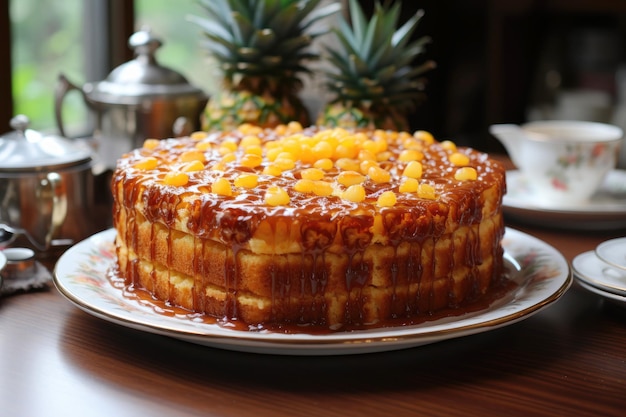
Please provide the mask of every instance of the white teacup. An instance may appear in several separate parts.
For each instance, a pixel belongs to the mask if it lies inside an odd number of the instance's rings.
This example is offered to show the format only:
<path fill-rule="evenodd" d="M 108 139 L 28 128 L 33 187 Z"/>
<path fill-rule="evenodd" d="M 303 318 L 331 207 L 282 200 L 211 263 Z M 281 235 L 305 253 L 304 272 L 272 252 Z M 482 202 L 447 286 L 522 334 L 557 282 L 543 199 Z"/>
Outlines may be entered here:
<path fill-rule="evenodd" d="M 490 131 L 504 146 L 513 162 L 519 169 L 533 191 L 535 199 L 546 205 L 563 205 L 584 204 L 600 187 L 606 174 L 616 167 L 618 152 L 624 132 L 617 126 L 595 122 L 555 120 L 526 123 L 520 126 L 512 124 L 498 124 L 490 126 Z"/>

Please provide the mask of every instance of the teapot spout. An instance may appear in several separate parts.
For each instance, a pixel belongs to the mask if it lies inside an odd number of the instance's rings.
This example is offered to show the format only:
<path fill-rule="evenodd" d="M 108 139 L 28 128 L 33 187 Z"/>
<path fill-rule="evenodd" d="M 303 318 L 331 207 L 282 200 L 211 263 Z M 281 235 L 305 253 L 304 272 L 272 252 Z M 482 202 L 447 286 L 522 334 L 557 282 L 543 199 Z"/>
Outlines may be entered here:
<path fill-rule="evenodd" d="M 526 137 L 526 135 L 522 128 L 515 124 L 496 124 L 489 127 L 489 132 L 500 141 L 506 150 L 509 156 L 512 160 L 514 164 L 519 165 L 517 160 L 521 155 L 521 146 Z"/>

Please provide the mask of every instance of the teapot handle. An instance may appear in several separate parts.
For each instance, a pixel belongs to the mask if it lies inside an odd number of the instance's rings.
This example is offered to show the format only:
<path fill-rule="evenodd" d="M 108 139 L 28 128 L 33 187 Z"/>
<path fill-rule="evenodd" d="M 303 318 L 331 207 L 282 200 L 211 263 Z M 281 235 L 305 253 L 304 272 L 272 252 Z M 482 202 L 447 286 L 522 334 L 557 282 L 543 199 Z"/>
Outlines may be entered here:
<path fill-rule="evenodd" d="M 46 249 L 51 243 L 54 235 L 64 222 L 67 214 L 67 198 L 64 184 L 62 176 L 55 172 L 50 172 L 41 181 L 39 185 L 40 187 L 37 191 L 40 204 L 40 212 L 45 216 L 46 228 L 47 232 L 45 236 L 45 240 L 43 245 L 39 242 L 34 242 L 33 236 L 29 236 L 31 243 L 35 244 L 40 249 Z"/>
<path fill-rule="evenodd" d="M 67 214 L 68 208 L 66 190 L 65 185 L 63 181 L 63 177 L 59 174 L 55 172 L 51 172 L 46 176 L 51 187 L 52 201 L 51 231 L 52 230 L 51 236 L 64 224 Z"/>
<path fill-rule="evenodd" d="M 58 82 L 55 91 L 55 97 L 54 106 L 56 123 L 61 136 L 66 137 L 65 131 L 62 118 L 62 109 L 63 101 L 65 97 L 70 91 L 75 90 L 79 91 L 81 94 L 85 103 L 89 106 L 89 102 L 85 93 L 81 88 L 70 82 L 64 74 L 60 74 L 58 78 Z"/>
<path fill-rule="evenodd" d="M 48 249 L 53 242 L 53 238 L 58 229 L 62 226 L 66 218 L 68 209 L 66 191 L 62 176 L 55 172 L 49 172 L 40 178 L 35 190 L 35 199 L 38 204 L 37 217 L 33 223 L 29 223 L 29 227 L 14 227 L 5 222 L 0 221 L 0 228 L 9 233 L 15 235 L 24 235 L 35 248 L 40 251 L 44 251 Z"/>

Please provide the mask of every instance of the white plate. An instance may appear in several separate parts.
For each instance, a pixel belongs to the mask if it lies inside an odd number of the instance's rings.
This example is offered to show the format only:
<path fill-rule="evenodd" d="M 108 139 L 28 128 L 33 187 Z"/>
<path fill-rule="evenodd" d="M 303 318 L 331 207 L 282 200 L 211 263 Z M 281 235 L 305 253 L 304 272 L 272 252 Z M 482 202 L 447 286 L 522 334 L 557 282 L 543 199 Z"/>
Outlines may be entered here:
<path fill-rule="evenodd" d="M 616 268 L 605 262 L 596 255 L 595 251 L 591 250 L 580 254 L 575 257 L 572 262 L 572 266 L 575 277 L 589 285 L 593 286 L 607 292 L 626 296 L 626 271 Z"/>
<path fill-rule="evenodd" d="M 7 259 L 1 249 L 0 251 L 0 271 L 1 273 L 7 263 Z M 2 279 L 0 276 L 0 287 L 1 285 Z"/>
<path fill-rule="evenodd" d="M 568 205 L 550 205 L 541 201 L 537 201 L 531 188 L 518 170 L 509 170 L 507 174 L 507 192 L 503 200 L 503 210 L 508 217 L 525 223 L 556 228 L 587 230 L 609 229 L 626 227 L 626 170 L 614 170 L 608 173 L 600 190 L 586 204 Z"/>
<path fill-rule="evenodd" d="M 617 268 L 624 270 L 626 270 L 626 237 L 621 238 L 615 238 L 603 242 L 598 245 L 595 250 L 596 255 L 605 262 Z"/>
<path fill-rule="evenodd" d="M 571 285 L 572 279 L 568 263 L 558 251 L 541 240 L 512 229 L 507 228 L 503 244 L 511 278 L 520 285 L 517 289 L 484 310 L 459 316 L 427 322 L 418 325 L 325 334 L 290 334 L 233 330 L 217 325 L 194 321 L 186 315 L 167 316 L 154 311 L 154 306 L 125 298 L 121 290 L 113 287 L 105 274 L 116 258 L 113 247 L 114 229 L 101 232 L 72 247 L 61 256 L 54 270 L 54 282 L 59 291 L 78 307 L 95 316 L 130 328 L 168 336 L 207 346 L 242 351 L 261 353 L 301 355 L 323 355 L 363 353 L 407 348 L 482 332 L 511 324 L 528 317 L 559 299 Z"/>

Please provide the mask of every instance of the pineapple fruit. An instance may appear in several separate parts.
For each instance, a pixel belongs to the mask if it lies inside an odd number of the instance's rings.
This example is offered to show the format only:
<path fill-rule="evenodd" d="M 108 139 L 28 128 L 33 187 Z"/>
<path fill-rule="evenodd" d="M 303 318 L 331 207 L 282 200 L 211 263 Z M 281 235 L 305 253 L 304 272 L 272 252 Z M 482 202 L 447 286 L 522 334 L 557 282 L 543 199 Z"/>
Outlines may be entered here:
<path fill-rule="evenodd" d="M 310 124 L 310 117 L 298 94 L 302 86 L 301 74 L 311 73 L 304 62 L 320 58 L 310 50 L 312 40 L 326 32 L 313 27 L 316 22 L 338 11 L 341 6 L 337 3 L 331 3 L 325 6 L 319 6 L 320 0 L 201 0 L 200 3 L 210 17 L 189 16 L 189 20 L 199 25 L 206 36 L 205 47 L 218 63 L 223 76 L 221 91 L 211 97 L 206 105 L 202 118 L 202 128 L 207 131 L 232 129 L 244 123 L 265 127 L 272 127 L 294 121 L 306 126 Z"/>
<path fill-rule="evenodd" d="M 327 87 L 332 97 L 330 102 L 324 107 L 317 120 L 317 125 L 405 130 L 409 129 L 408 114 L 424 96 L 424 81 L 423 74 L 435 67 L 434 61 L 429 60 L 413 68 L 412 63 L 415 57 L 425 52 L 425 46 L 431 39 L 425 36 L 412 41 L 411 37 L 424 14 L 422 9 L 398 28 L 401 3 L 397 1 L 391 5 L 381 5 L 377 0 L 371 20 L 367 19 L 357 0 L 349 0 L 349 8 L 351 25 L 344 19 L 340 19 L 338 27 L 335 31 L 339 44 L 334 48 L 328 47 L 330 67 L 326 74 L 328 80 Z"/>

